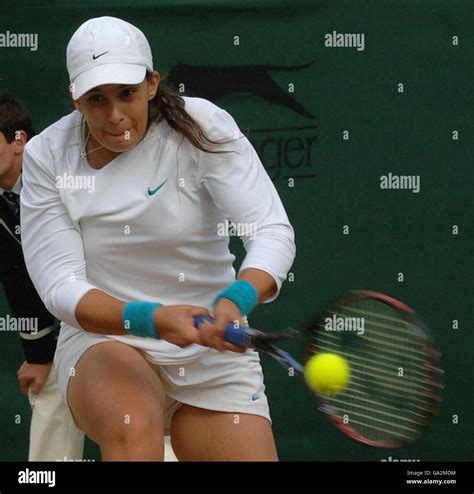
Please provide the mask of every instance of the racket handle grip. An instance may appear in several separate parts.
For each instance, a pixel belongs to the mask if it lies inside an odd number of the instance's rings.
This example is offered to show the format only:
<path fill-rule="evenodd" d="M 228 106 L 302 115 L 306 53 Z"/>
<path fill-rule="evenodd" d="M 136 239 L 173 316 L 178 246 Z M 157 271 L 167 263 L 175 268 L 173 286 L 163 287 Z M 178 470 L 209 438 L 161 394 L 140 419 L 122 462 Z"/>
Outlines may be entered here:
<path fill-rule="evenodd" d="M 249 336 L 244 327 L 236 328 L 234 323 L 228 323 L 225 329 L 224 336 L 224 340 L 237 346 L 244 347 L 244 348 L 249 346 Z M 198 329 L 203 322 L 207 321 L 215 324 L 215 320 L 213 318 L 204 316 L 196 316 L 194 319 L 194 326 Z"/>

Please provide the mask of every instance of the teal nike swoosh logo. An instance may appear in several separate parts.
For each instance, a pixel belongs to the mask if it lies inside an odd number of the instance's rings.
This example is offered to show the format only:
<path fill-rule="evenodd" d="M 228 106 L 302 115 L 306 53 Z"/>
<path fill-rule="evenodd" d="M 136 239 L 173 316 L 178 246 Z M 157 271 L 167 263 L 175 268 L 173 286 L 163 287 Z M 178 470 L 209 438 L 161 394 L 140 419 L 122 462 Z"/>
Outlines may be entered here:
<path fill-rule="evenodd" d="M 166 180 L 154 189 L 148 188 L 148 194 L 149 196 L 153 196 L 156 193 L 164 186 L 167 181 L 167 178 Z"/>
<path fill-rule="evenodd" d="M 255 395 L 252 395 L 251 399 L 253 400 L 251 401 L 255 401 L 259 399 L 261 397 L 257 394 L 253 394 Z"/>

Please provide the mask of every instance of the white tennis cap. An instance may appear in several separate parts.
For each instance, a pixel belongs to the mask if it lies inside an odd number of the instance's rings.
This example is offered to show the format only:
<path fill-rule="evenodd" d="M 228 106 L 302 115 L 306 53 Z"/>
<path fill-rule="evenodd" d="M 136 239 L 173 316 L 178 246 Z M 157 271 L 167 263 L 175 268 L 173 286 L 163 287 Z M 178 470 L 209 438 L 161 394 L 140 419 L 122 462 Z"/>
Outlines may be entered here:
<path fill-rule="evenodd" d="M 101 17 L 88 20 L 79 27 L 70 40 L 67 47 L 67 67 L 71 83 L 70 90 L 74 100 L 78 99 L 92 88 L 105 84 L 137 84 L 143 81 L 147 71 L 153 71 L 153 62 L 151 49 L 145 36 L 139 29 L 127 22 L 113 17 Z"/>

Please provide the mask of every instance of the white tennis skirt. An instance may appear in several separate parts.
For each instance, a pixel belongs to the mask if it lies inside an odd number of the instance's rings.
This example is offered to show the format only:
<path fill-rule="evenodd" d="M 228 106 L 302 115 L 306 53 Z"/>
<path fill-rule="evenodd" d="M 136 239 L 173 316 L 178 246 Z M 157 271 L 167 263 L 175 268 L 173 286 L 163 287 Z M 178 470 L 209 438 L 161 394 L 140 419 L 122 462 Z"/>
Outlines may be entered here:
<path fill-rule="evenodd" d="M 222 352 L 195 344 L 185 348 L 180 348 L 163 340 L 130 336 L 103 335 L 84 331 L 62 323 L 54 360 L 59 388 L 64 401 L 67 405 L 67 390 L 70 376 L 74 374 L 73 369 L 83 354 L 95 344 L 110 341 L 118 341 L 142 350 L 147 361 L 161 379 L 166 393 L 165 416 L 165 433 L 168 434 L 172 416 L 183 404 L 216 411 L 252 414 L 262 416 L 271 421 L 260 359 L 258 352 L 250 349 L 243 353 L 227 351 Z"/>

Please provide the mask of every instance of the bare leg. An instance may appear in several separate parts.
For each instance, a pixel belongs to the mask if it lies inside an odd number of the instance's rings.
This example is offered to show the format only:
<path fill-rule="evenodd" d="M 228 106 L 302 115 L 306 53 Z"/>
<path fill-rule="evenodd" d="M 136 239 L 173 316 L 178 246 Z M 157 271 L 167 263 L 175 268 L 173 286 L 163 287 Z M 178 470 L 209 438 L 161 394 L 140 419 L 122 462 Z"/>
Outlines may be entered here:
<path fill-rule="evenodd" d="M 112 341 L 98 344 L 90 348 L 81 358 L 75 368 L 75 375 L 70 378 L 68 389 L 68 400 L 74 417 L 80 428 L 94 441 L 99 445 L 103 460 L 163 460 L 164 451 L 163 434 L 163 411 L 165 394 L 161 381 L 138 350 L 121 343 Z"/>
<path fill-rule="evenodd" d="M 183 405 L 173 416 L 171 428 L 172 445 L 176 455 L 180 461 L 277 461 L 278 459 L 270 422 L 261 416 L 238 413 L 217 412 L 187 405 Z"/>

